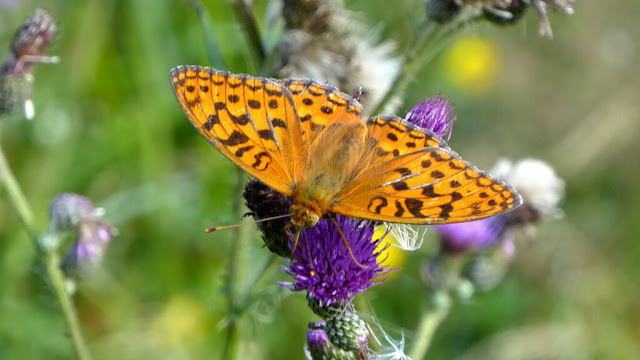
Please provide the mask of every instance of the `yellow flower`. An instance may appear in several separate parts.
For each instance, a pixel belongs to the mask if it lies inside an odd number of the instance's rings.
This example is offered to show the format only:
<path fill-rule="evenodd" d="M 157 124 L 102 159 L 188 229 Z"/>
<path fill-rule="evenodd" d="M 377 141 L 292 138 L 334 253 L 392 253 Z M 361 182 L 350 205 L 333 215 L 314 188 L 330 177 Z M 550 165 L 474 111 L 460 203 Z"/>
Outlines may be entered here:
<path fill-rule="evenodd" d="M 152 322 L 149 331 L 152 338 L 157 342 L 156 345 L 165 349 L 187 348 L 195 345 L 202 341 L 205 333 L 205 328 L 208 322 L 207 311 L 198 303 L 194 300 L 184 295 L 177 295 L 171 299 L 163 310 Z"/>
<path fill-rule="evenodd" d="M 406 251 L 396 246 L 398 242 L 395 238 L 395 233 L 390 231 L 380 244 L 378 246 L 377 251 L 381 251 L 384 247 L 388 247 L 386 251 L 380 253 L 378 261 L 384 261 L 384 265 L 392 269 L 400 269 L 404 265 L 406 258 Z M 382 237 L 388 231 L 385 225 L 380 225 L 376 227 L 373 237 L 373 241 L 374 241 Z M 397 270 L 389 273 L 389 279 L 393 279 L 398 274 Z M 387 260 L 384 260 L 385 256 Z"/>
<path fill-rule="evenodd" d="M 496 46 L 488 40 L 478 36 L 467 36 L 456 41 L 444 54 L 444 68 L 447 78 L 457 87 L 465 91 L 473 93 L 481 93 L 489 90 L 494 87 L 496 80 L 497 70 L 499 66 L 500 58 Z"/>

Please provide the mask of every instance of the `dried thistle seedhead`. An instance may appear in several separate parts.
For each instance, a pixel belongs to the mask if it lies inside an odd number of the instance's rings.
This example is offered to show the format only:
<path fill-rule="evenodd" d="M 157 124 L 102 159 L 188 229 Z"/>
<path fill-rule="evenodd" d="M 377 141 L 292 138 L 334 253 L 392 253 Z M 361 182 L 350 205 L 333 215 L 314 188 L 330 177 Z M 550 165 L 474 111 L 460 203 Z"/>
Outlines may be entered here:
<path fill-rule="evenodd" d="M 45 11 L 37 8 L 32 14 L 16 31 L 7 58 L 0 68 L 0 114 L 7 114 L 17 111 L 24 103 L 26 118 L 33 118 L 33 104 L 30 99 L 31 95 L 33 78 L 31 74 L 31 69 L 34 63 L 54 63 L 58 61 L 57 57 L 44 55 L 44 51 L 51 43 L 57 31 L 57 27 L 51 16 Z"/>
<path fill-rule="evenodd" d="M 392 43 L 377 43 L 377 36 L 365 31 L 361 20 L 354 14 L 345 9 L 342 0 L 285 0 L 283 8 L 283 15 L 286 25 L 286 30 L 277 48 L 282 61 L 276 75 L 285 78 L 310 78 L 322 83 L 327 83 L 349 92 L 362 87 L 360 100 L 365 109 L 373 107 L 384 95 L 399 71 L 400 61 L 392 55 L 395 47 Z"/>
<path fill-rule="evenodd" d="M 36 9 L 32 14 L 16 31 L 12 44 L 12 50 L 18 59 L 26 55 L 42 55 L 46 47 L 50 45 L 57 31 L 57 27 L 51 16 L 44 10 L 40 9 Z"/>
<path fill-rule="evenodd" d="M 528 7 L 533 7 L 537 13 L 540 19 L 539 34 L 546 37 L 552 37 L 552 32 L 548 15 L 548 7 L 550 6 L 556 12 L 563 15 L 572 15 L 574 11 L 571 5 L 575 0 L 427 0 L 426 4 L 427 14 L 431 20 L 441 23 L 451 22 L 463 8 L 474 10 L 481 16 L 494 23 L 504 25 L 515 23 L 523 16 Z"/>

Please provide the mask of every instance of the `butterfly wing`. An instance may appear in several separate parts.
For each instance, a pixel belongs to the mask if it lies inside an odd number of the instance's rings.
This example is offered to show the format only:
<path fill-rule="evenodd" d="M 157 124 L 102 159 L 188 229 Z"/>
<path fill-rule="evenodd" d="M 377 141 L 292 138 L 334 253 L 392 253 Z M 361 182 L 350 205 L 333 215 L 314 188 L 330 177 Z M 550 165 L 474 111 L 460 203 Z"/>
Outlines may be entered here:
<path fill-rule="evenodd" d="M 170 80 L 176 96 L 184 112 L 192 123 L 207 140 L 222 153 L 250 174 L 286 196 L 291 194 L 295 179 L 299 177 L 307 157 L 306 147 L 302 143 L 302 130 L 290 92 L 275 80 L 232 74 L 198 66 L 180 66 L 171 71 Z"/>
<path fill-rule="evenodd" d="M 395 116 L 377 116 L 367 121 L 368 136 L 373 146 L 375 146 L 379 156 L 375 159 L 376 161 L 389 160 L 395 157 L 428 147 L 436 147 L 450 149 L 446 142 L 436 135 Z"/>
<path fill-rule="evenodd" d="M 337 122 L 358 121 L 364 121 L 358 117 L 362 109 L 361 105 L 350 96 L 341 92 L 332 86 L 322 85 L 312 80 L 285 80 L 278 83 L 290 91 L 296 110 L 299 117 L 303 133 L 303 142 L 310 145 L 313 141 L 321 132 L 332 124 Z"/>
<path fill-rule="evenodd" d="M 382 221 L 421 224 L 435 224 L 461 222 L 482 219 L 514 208 L 520 205 L 522 200 L 519 194 L 508 185 L 479 170 L 468 162 L 462 159 L 431 132 L 416 127 L 397 118 L 374 118 L 368 122 L 371 140 L 375 147 L 369 151 L 369 158 L 362 162 L 368 164 L 354 180 L 347 184 L 341 192 L 336 195 L 332 212 L 363 218 Z M 405 144 L 415 139 L 428 146 L 416 149 Z"/>

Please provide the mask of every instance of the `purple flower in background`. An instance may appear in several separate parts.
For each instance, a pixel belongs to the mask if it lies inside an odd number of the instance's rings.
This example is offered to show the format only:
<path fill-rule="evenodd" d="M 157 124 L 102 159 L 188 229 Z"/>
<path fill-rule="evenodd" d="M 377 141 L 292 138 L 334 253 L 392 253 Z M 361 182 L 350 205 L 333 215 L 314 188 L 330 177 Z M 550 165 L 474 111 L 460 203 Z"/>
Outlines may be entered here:
<path fill-rule="evenodd" d="M 447 97 L 438 95 L 419 103 L 405 116 L 405 120 L 422 128 L 430 130 L 443 139 L 448 141 L 451 135 L 452 127 L 456 117 L 453 111 L 454 107 L 448 103 Z"/>
<path fill-rule="evenodd" d="M 85 278 L 91 276 L 99 266 L 102 261 L 104 253 L 112 237 L 116 235 L 116 231 L 106 222 L 98 218 L 92 218 L 84 221 L 78 226 L 76 241 L 67 251 L 62 262 L 62 267 L 67 274 L 73 275 L 79 278 Z"/>
<path fill-rule="evenodd" d="M 21 0 L 0 0 L 0 4 L 1 6 L 10 7 L 15 7 L 23 1 Z"/>
<path fill-rule="evenodd" d="M 357 263 L 353 259 L 339 232 L 332 221 L 325 218 L 320 220 L 316 226 L 303 230 L 289 266 L 282 269 L 295 278 L 294 282 L 281 282 L 280 285 L 293 291 L 299 291 L 306 290 L 310 299 L 317 300 L 321 307 L 337 303 L 343 303 L 351 301 L 355 295 L 381 282 L 376 280 L 387 274 L 391 270 L 381 264 L 387 258 L 379 255 L 387 249 L 377 250 L 378 245 L 382 239 L 372 240 L 375 227 L 374 223 L 369 221 L 356 221 L 343 216 L 337 215 L 335 219 L 346 239 Z"/>
<path fill-rule="evenodd" d="M 475 251 L 484 249 L 493 245 L 498 241 L 500 236 L 505 228 L 506 220 L 505 216 L 496 216 L 494 217 L 476 221 L 461 223 L 438 225 L 436 229 L 440 236 L 442 250 L 449 253 L 463 253 L 469 251 Z"/>
<path fill-rule="evenodd" d="M 71 193 L 62 193 L 53 199 L 49 208 L 50 226 L 50 231 L 54 232 L 59 231 L 70 231 L 79 226 L 81 222 L 95 214 L 96 210 L 90 200 L 86 197 Z"/>
<path fill-rule="evenodd" d="M 101 208 L 95 208 L 88 198 L 72 193 L 64 193 L 55 197 L 52 201 L 49 212 L 50 220 L 50 226 L 48 234 L 52 235 L 42 239 L 67 237 L 70 233 L 75 234 L 75 242 L 67 251 L 61 265 L 66 274 L 81 278 L 85 278 L 93 274 L 100 264 L 107 246 L 112 238 L 118 232 L 100 217 L 105 213 Z M 47 245 L 43 240 L 42 244 Z"/>

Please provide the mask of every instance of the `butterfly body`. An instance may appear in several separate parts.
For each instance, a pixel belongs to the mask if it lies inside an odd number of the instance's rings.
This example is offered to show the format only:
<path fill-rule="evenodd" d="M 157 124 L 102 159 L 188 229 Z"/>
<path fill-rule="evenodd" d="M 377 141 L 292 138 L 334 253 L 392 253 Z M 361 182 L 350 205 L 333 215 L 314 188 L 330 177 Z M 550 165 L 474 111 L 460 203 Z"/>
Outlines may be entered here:
<path fill-rule="evenodd" d="M 359 117 L 361 107 L 354 99 L 332 87 L 305 80 L 277 80 L 232 74 L 198 66 L 182 66 L 171 70 L 170 80 L 177 98 L 189 120 L 212 145 L 246 171 L 273 189 L 291 198 L 292 225 L 303 228 L 313 226 L 329 212 L 355 217 L 382 221 L 421 224 L 447 223 L 476 220 L 516 208 L 522 201 L 516 191 L 504 183 L 479 170 L 456 154 L 436 135 L 396 117 L 375 117 L 366 121 Z"/>
<path fill-rule="evenodd" d="M 365 153 L 366 135 L 366 128 L 363 122 L 339 122 L 321 131 L 310 145 L 309 158 L 300 178 L 291 195 L 293 206 L 292 224 L 299 226 L 315 225 L 319 218 L 332 211 L 333 207 L 339 204 L 337 196 L 347 183 L 357 176 L 358 166 L 357 160 L 361 159 Z M 334 143 L 341 144 L 338 146 L 327 146 Z"/>

